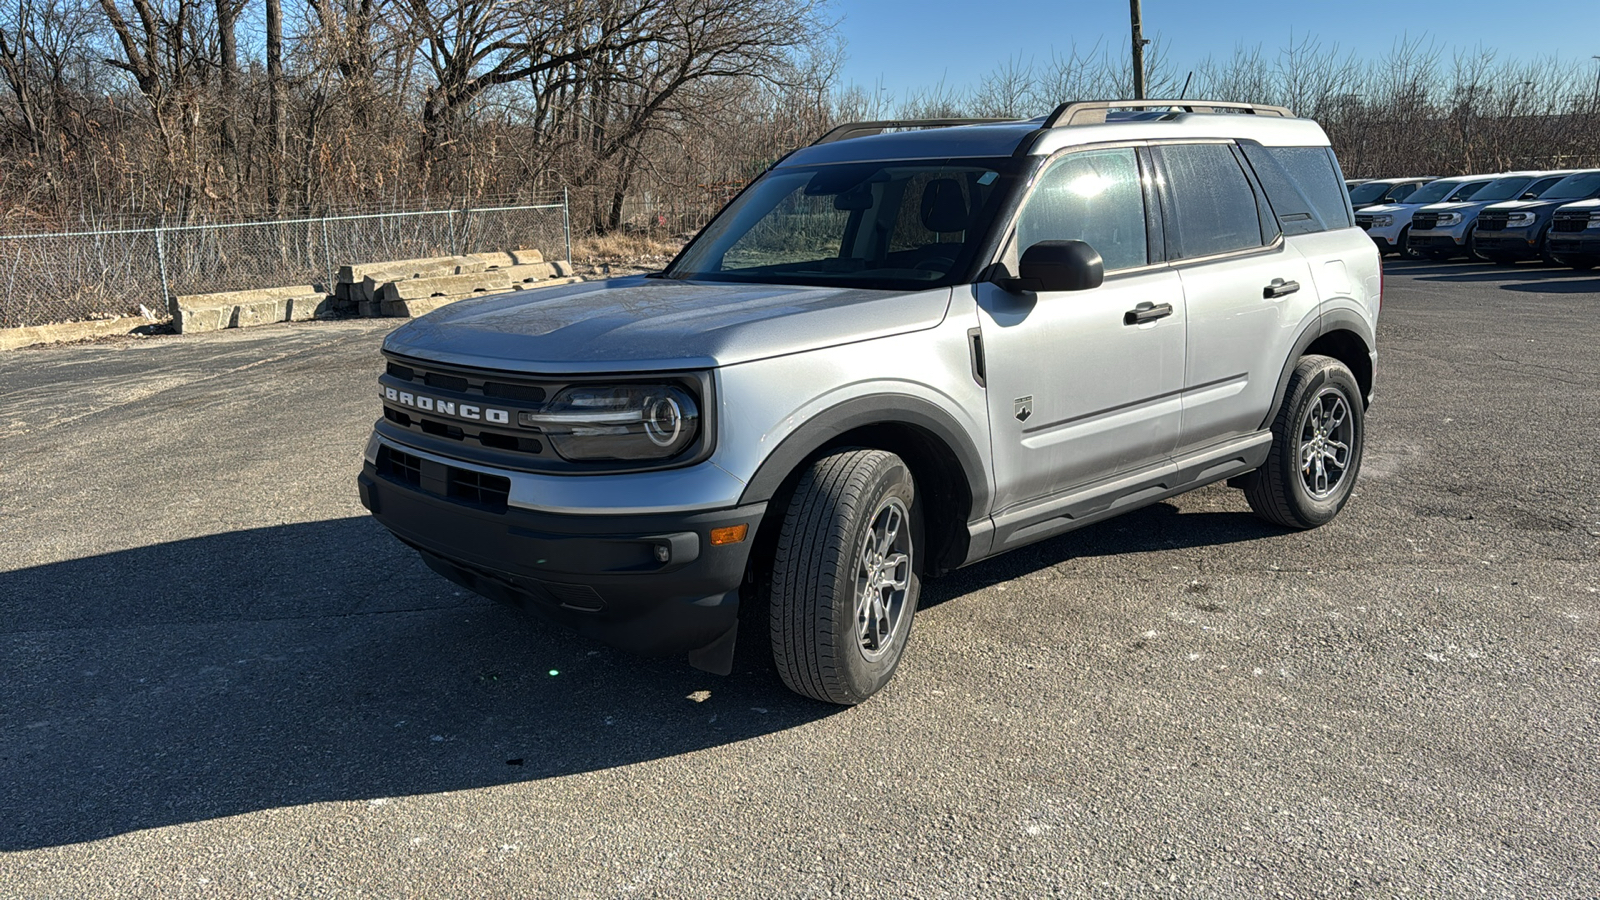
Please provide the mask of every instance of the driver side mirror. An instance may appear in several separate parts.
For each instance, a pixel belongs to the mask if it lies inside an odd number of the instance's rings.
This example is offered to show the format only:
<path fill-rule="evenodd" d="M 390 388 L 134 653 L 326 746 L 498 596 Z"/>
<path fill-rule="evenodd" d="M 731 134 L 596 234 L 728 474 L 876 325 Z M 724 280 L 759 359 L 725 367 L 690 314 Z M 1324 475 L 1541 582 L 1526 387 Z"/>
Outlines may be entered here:
<path fill-rule="evenodd" d="M 1087 290 L 1098 287 L 1104 282 L 1104 266 L 1102 256 L 1085 242 L 1077 240 L 1048 240 L 1033 244 L 1020 256 L 1018 277 L 998 279 L 997 284 L 1004 290 L 1014 293 L 1026 291 L 1046 292 Z"/>

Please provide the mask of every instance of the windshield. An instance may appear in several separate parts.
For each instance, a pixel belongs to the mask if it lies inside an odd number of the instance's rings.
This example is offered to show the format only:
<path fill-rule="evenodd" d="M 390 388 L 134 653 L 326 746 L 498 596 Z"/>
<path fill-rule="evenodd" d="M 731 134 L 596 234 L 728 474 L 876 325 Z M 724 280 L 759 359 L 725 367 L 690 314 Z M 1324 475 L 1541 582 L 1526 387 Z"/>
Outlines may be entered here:
<path fill-rule="evenodd" d="M 1435 181 L 1424 186 L 1409 196 L 1406 201 L 1411 204 L 1425 204 L 1438 202 L 1444 199 L 1450 191 L 1460 186 L 1460 182 Z"/>
<path fill-rule="evenodd" d="M 860 162 L 772 169 L 724 210 L 664 273 L 668 278 L 913 290 L 954 284 L 965 276 L 1005 196 L 1033 160 L 1005 158 Z"/>
<path fill-rule="evenodd" d="M 1527 176 L 1514 176 L 1499 179 L 1491 183 L 1472 196 L 1473 200 L 1483 202 L 1497 202 L 1516 198 L 1521 194 L 1527 185 L 1531 183 L 1532 178 Z"/>
<path fill-rule="evenodd" d="M 1538 197 L 1542 200 L 1574 200 L 1591 198 L 1600 192 L 1600 172 L 1591 172 L 1571 175 L 1551 187 Z"/>
<path fill-rule="evenodd" d="M 1371 203 L 1381 198 L 1393 185 L 1388 183 L 1374 182 L 1369 182 L 1357 186 L 1351 191 L 1350 196 L 1352 203 Z"/>

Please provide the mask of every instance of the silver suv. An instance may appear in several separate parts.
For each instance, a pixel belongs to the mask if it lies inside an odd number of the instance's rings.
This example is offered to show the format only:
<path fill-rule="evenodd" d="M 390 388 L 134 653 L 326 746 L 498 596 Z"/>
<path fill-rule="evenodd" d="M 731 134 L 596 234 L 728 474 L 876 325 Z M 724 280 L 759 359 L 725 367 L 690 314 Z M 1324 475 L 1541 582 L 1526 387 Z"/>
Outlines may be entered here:
<path fill-rule="evenodd" d="M 906 646 L 923 579 L 1227 478 L 1260 516 L 1287 528 L 1311 528 L 1332 520 L 1350 497 L 1362 459 L 1364 411 L 1371 397 L 1381 280 L 1377 249 L 1354 224 L 1341 174 L 1321 127 L 1278 108 L 1199 101 L 1067 103 L 1045 118 L 1011 122 L 881 122 L 846 125 L 782 160 L 730 203 L 661 273 L 462 302 L 401 326 L 385 340 L 382 407 L 359 480 L 364 505 L 440 574 L 486 596 L 530 608 L 581 632 L 634 651 L 685 655 L 703 670 L 730 672 L 741 605 L 758 616 L 746 640 L 769 637 L 779 675 L 795 691 L 827 702 L 857 704 L 889 681 Z"/>

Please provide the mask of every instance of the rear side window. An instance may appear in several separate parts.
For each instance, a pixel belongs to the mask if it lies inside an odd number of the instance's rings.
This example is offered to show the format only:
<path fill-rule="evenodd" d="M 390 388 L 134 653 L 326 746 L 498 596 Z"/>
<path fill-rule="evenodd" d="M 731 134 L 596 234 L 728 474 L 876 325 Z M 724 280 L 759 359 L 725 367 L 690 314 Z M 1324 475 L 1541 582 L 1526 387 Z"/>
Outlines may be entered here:
<path fill-rule="evenodd" d="M 1040 177 L 1017 220 L 1016 246 L 1018 255 L 1037 242 L 1048 240 L 1083 240 L 1101 254 L 1106 271 L 1142 266 L 1148 262 L 1148 237 L 1142 187 L 1134 149 L 1073 152 L 1054 161 Z"/>
<path fill-rule="evenodd" d="M 1349 205 L 1353 195 L 1347 193 L 1329 149 L 1318 147 L 1282 147 L 1268 148 L 1252 143 L 1243 143 L 1241 148 L 1257 174 L 1286 235 L 1348 227 L 1352 224 Z"/>
<path fill-rule="evenodd" d="M 1398 202 L 1403 200 L 1417 189 L 1418 185 L 1414 183 L 1406 183 L 1398 185 L 1387 194 L 1385 199 L 1392 202 Z"/>
<path fill-rule="evenodd" d="M 1253 188 L 1229 145 L 1223 144 L 1161 145 L 1152 149 L 1162 169 L 1161 192 L 1169 258 L 1180 259 L 1201 257 L 1258 247 L 1263 245 L 1262 223 Z"/>

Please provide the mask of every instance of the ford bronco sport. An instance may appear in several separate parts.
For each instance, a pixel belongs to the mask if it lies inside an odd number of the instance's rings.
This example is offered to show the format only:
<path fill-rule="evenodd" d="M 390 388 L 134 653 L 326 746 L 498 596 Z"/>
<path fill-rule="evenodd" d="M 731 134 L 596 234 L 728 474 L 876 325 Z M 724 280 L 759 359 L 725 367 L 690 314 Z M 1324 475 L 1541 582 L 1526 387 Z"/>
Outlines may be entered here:
<path fill-rule="evenodd" d="M 732 201 L 661 273 L 460 302 L 397 328 L 383 344 L 382 405 L 358 484 L 366 508 L 441 575 L 491 598 L 528 607 L 584 633 L 634 651 L 682 655 L 709 672 L 730 672 L 741 603 L 767 614 L 744 639 L 769 638 L 777 670 L 791 689 L 826 702 L 857 704 L 889 681 L 909 641 L 921 580 L 1226 478 L 1262 517 L 1289 529 L 1328 523 L 1348 501 L 1362 462 L 1364 412 L 1372 394 L 1381 279 L 1377 249 L 1354 224 L 1342 177 L 1323 129 L 1280 108 L 1202 101 L 1066 103 L 1045 118 L 1012 122 L 884 122 L 847 124 L 782 160 Z"/>

